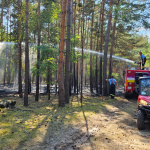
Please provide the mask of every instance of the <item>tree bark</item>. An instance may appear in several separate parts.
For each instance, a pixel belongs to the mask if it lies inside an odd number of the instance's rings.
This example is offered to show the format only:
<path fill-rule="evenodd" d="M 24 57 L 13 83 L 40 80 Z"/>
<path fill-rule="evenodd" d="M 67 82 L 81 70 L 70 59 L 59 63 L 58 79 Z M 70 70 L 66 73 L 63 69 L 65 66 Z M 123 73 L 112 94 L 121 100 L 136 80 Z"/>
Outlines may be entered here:
<path fill-rule="evenodd" d="M 1 16 L 0 26 L 1 30 L 1 43 L 3 40 L 3 12 L 5 1 L 6 0 L 2 0 L 2 3 Z M 4 83 L 3 83 L 5 87 L 5 83 L 6 81 L 5 82 L 6 78 L 6 70 L 7 56 L 7 48 L 6 51 L 6 58 L 4 72 Z"/>
<path fill-rule="evenodd" d="M 58 77 L 59 93 L 59 107 L 64 107 L 65 105 L 65 96 L 64 83 L 63 68 L 64 51 L 65 41 L 64 43 L 65 39 L 65 22 L 66 10 L 67 0 L 64 0 L 63 3 L 62 9 L 61 24 L 60 41 L 61 39 L 60 44 L 59 58 L 58 71 Z"/>
<path fill-rule="evenodd" d="M 48 100 L 50 100 L 50 73 L 51 71 L 48 65 L 47 72 L 47 88 Z M 48 23 L 48 38 L 47 42 L 50 43 L 50 23 Z M 49 58 L 49 54 L 47 54 L 47 60 Z"/>
<path fill-rule="evenodd" d="M 29 46 L 28 39 L 29 41 L 28 27 L 29 13 L 29 0 L 26 0 L 26 10 L 25 14 L 26 18 L 25 19 L 25 85 L 24 100 L 24 106 L 28 106 L 28 95 L 29 81 Z"/>
<path fill-rule="evenodd" d="M 73 66 L 73 83 L 74 89 L 74 93 L 76 93 L 76 86 L 77 88 L 76 83 L 76 64 L 74 61 Z M 76 27 L 76 4 L 77 6 L 76 0 L 75 1 L 75 6 L 74 19 L 74 47 L 76 47 L 75 41 Z M 75 50 L 73 50 L 73 56 L 75 60 Z"/>
<path fill-rule="evenodd" d="M 89 30 L 89 20 L 87 20 L 87 26 L 86 24 L 87 28 L 87 40 L 86 49 L 88 49 L 89 36 L 88 32 Z"/>
<path fill-rule="evenodd" d="M 84 13 L 85 9 L 84 4 L 85 4 L 85 0 L 83 0 L 83 8 L 82 17 L 83 23 L 82 21 L 81 35 L 82 51 L 82 55 L 81 62 L 81 87 L 80 100 L 80 101 L 82 105 L 83 92 L 82 94 L 83 82 L 83 62 L 84 48 Z"/>
<path fill-rule="evenodd" d="M 8 57 L 9 57 L 8 61 L 7 72 L 7 85 L 9 86 L 10 85 L 11 77 L 11 70 L 10 72 L 11 64 L 11 46 L 9 49 Z"/>
<path fill-rule="evenodd" d="M 65 103 L 67 103 L 68 105 L 69 101 L 69 88 L 70 74 L 69 70 L 70 68 L 70 37 L 71 39 L 70 35 L 71 23 L 71 0 L 68 0 L 67 16 L 68 17 L 67 24 L 67 34 L 66 49 L 66 53 L 65 68 Z"/>
<path fill-rule="evenodd" d="M 70 62 L 70 71 L 71 75 L 70 73 L 69 87 L 69 95 L 70 97 L 72 93 L 73 83 L 73 62 Z M 74 10 L 73 7 L 74 2 L 73 1 L 75 0 L 72 0 L 71 9 L 72 14 L 71 17 L 71 24 L 74 24 L 75 16 L 74 14 L 77 14 L 72 10 Z M 74 34 L 74 30 L 72 27 L 72 36 Z M 75 47 L 73 43 L 71 43 L 72 48 L 74 46 Z"/>
<path fill-rule="evenodd" d="M 11 14 L 10 16 L 10 34 L 11 32 Z M 10 35 L 10 43 L 11 41 L 11 33 Z"/>
<path fill-rule="evenodd" d="M 103 45 L 103 33 L 104 19 L 104 12 L 105 0 L 103 0 L 101 6 L 101 8 L 102 12 L 100 17 L 101 23 L 101 34 L 100 47 L 100 53 L 102 53 Z M 99 94 L 102 94 L 102 73 L 103 75 L 102 68 L 102 55 L 100 55 L 100 72 L 99 85 Z"/>
<path fill-rule="evenodd" d="M 51 94 L 51 90 L 50 85 L 52 80 L 51 73 L 52 75 L 50 68 L 48 68 L 47 71 L 47 88 L 48 100 L 50 100 Z"/>
<path fill-rule="evenodd" d="M 5 0 L 2 0 L 2 6 L 1 11 L 1 15 L 0 28 L 2 29 L 1 34 L 1 43 L 3 40 L 3 10 L 4 8 Z"/>
<path fill-rule="evenodd" d="M 4 69 L 4 77 L 3 84 L 5 87 L 6 81 L 6 77 L 7 65 L 7 59 L 8 55 L 7 57 L 8 53 L 8 44 L 7 47 L 5 51 L 6 53 L 6 57 Z"/>
<path fill-rule="evenodd" d="M 104 54 L 104 59 L 103 63 L 104 61 L 103 68 L 103 95 L 106 96 L 108 95 L 107 86 L 106 77 L 107 79 L 107 55 L 109 42 L 110 32 L 111 26 L 112 14 L 112 10 L 113 0 L 110 0 L 110 6 L 109 15 L 107 27 L 106 37 L 105 41 Z"/>
<path fill-rule="evenodd" d="M 11 73 L 10 69 L 11 65 L 11 47 L 8 48 L 9 49 L 10 48 L 9 53 L 8 51 L 8 56 L 9 60 L 8 58 L 7 72 L 7 85 L 9 86 L 10 85 Z M 9 14 L 9 8 L 8 6 L 7 13 L 7 42 L 9 41 L 8 38 L 8 33 L 9 35 L 8 30 Z"/>
<path fill-rule="evenodd" d="M 95 84 L 96 90 L 96 94 L 98 94 L 98 54 L 96 54 L 96 64 L 95 68 L 96 66 L 95 75 Z M 99 37 L 97 35 L 97 40 L 96 49 L 98 53 L 98 47 Z"/>
<path fill-rule="evenodd" d="M 41 31 L 40 26 L 40 0 L 38 0 L 38 41 L 37 56 L 37 68 L 36 83 L 36 92 L 35 101 L 38 101 L 39 99 L 39 79 L 40 73 L 39 69 L 40 69 L 39 63 L 40 59 L 40 43 L 41 39 L 40 34 Z"/>
<path fill-rule="evenodd" d="M 90 92 L 93 93 L 93 56 L 91 52 L 90 55 Z M 94 10 L 92 13 L 91 27 L 91 31 L 90 44 L 90 50 L 94 49 L 93 48 L 93 30 L 94 16 Z"/>
<path fill-rule="evenodd" d="M 118 9 L 115 14 L 115 17 L 113 25 L 113 32 L 112 36 L 111 40 L 112 38 L 111 44 L 110 57 L 109 63 L 110 61 L 109 66 L 109 78 L 111 78 L 112 74 L 112 60 L 113 50 L 115 38 L 116 25 L 116 21 L 118 17 Z M 119 1 L 121 0 L 118 0 L 118 4 L 116 5 L 119 5 Z"/>
<path fill-rule="evenodd" d="M 22 90 L 22 56 L 21 41 L 21 2 L 22 1 L 18 0 L 18 44 L 19 58 L 19 64 L 18 79 L 18 89 L 19 97 L 22 98 L 23 97 Z"/>

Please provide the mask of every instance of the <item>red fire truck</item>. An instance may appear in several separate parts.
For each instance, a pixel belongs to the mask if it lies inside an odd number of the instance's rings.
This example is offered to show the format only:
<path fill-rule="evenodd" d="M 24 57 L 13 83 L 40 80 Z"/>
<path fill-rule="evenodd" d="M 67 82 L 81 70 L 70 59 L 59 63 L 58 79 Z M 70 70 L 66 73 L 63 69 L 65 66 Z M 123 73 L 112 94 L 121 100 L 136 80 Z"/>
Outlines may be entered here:
<path fill-rule="evenodd" d="M 133 67 L 129 69 L 129 67 L 128 65 L 124 72 L 125 81 L 124 82 L 124 89 L 125 97 L 128 97 L 133 94 L 136 93 L 138 94 L 139 92 L 139 77 L 150 76 L 150 72 L 148 68 L 144 67 L 146 68 L 143 70 L 141 70 L 141 63 L 136 63 L 140 65 L 140 67 L 138 68 Z"/>

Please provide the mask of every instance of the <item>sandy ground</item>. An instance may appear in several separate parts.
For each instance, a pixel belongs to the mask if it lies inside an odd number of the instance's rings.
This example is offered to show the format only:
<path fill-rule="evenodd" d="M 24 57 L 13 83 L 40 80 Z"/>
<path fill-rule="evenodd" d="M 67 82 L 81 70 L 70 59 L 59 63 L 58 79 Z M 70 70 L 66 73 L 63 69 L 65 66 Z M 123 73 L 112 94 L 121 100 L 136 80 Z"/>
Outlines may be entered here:
<path fill-rule="evenodd" d="M 130 149 L 139 150 L 150 150 L 150 121 L 146 122 L 146 129 L 141 131 L 138 130 L 136 125 L 137 115 L 137 105 L 136 103 L 137 99 L 125 99 L 122 95 L 117 95 L 114 101 L 110 103 L 106 96 L 103 101 L 107 101 L 99 110 L 97 109 L 90 111 L 83 109 L 83 112 L 74 111 L 74 114 L 77 118 L 72 120 L 66 125 L 63 120 L 67 118 L 67 114 L 63 119 L 63 117 L 58 119 L 59 116 L 54 115 L 51 122 L 43 122 L 43 129 L 40 129 L 42 134 L 38 135 L 38 138 L 32 139 L 23 144 L 19 149 L 24 150 L 132 150 Z M 57 126 L 54 126 L 53 120 L 57 121 Z M 58 125 L 59 121 L 61 125 Z M 92 104 L 94 108 L 94 104 Z"/>
<path fill-rule="evenodd" d="M 102 112 L 96 111 L 90 114 L 85 112 L 81 115 L 78 116 L 78 121 L 77 121 L 71 125 L 67 126 L 62 126 L 58 129 L 54 129 L 53 131 L 49 131 L 44 141 L 40 143 L 35 146 L 33 146 L 29 149 L 36 150 L 129 150 L 133 149 L 138 150 L 142 149 L 143 150 L 150 150 L 150 122 L 146 123 L 146 129 L 141 131 L 138 130 L 136 126 L 137 112 L 136 99 L 130 99 L 128 100 L 123 97 L 116 97 L 116 99 L 112 105 L 107 104 L 104 106 L 105 108 Z M 83 117 L 85 119 L 79 119 Z"/>

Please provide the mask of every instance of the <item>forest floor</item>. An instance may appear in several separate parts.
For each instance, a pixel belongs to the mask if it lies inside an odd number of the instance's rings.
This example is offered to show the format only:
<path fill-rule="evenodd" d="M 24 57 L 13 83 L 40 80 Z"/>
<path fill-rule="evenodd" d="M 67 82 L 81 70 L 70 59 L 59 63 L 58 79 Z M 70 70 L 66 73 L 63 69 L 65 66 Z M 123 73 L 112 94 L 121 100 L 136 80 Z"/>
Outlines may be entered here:
<path fill-rule="evenodd" d="M 138 130 L 136 126 L 137 112 L 137 98 L 131 99 L 126 99 L 121 95 L 117 95 L 114 100 L 113 100 L 108 97 L 101 98 L 88 95 L 84 95 L 83 100 L 83 104 L 81 108 L 80 100 L 78 96 L 74 96 L 70 98 L 70 103 L 63 108 L 58 108 L 58 96 L 54 95 L 51 96 L 51 101 L 47 100 L 47 96 L 44 95 L 40 96 L 39 102 L 34 102 L 34 95 L 29 95 L 29 106 L 24 108 L 23 103 L 23 99 L 18 98 L 18 95 L 12 94 L 14 95 L 8 95 L 0 98 L 0 100 L 16 100 L 17 103 L 13 109 L 6 108 L 0 110 L 0 150 L 7 150 L 9 149 L 14 150 L 129 150 L 133 149 L 138 150 L 140 149 L 145 150 L 149 150 L 150 136 L 150 122 L 146 122 L 146 129 L 141 131 Z"/>

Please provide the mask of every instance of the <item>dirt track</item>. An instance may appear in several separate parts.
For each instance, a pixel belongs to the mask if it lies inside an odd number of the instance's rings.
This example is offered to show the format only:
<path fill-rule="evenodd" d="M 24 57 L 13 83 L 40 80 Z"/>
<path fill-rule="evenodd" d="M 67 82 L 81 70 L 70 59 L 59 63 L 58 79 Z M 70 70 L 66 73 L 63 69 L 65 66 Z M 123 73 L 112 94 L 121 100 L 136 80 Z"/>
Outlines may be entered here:
<path fill-rule="evenodd" d="M 74 103 L 77 105 L 71 106 L 72 105 L 66 106 L 70 109 L 62 108 L 63 109 L 55 107 L 58 103 L 58 102 L 51 104 L 52 108 L 54 106 L 52 110 L 42 115 L 50 114 L 37 128 L 40 133 L 39 135 L 36 135 L 36 137 L 24 142 L 21 142 L 16 150 L 78 150 L 129 150 L 133 149 L 138 150 L 150 150 L 150 121 L 146 123 L 146 129 L 142 131 L 139 131 L 136 126 L 137 112 L 137 99 L 125 99 L 123 96 L 117 95 L 113 101 L 108 98 L 110 97 L 105 97 L 103 101 L 102 101 L 101 97 L 91 97 L 85 96 L 84 99 L 83 108 L 80 107 L 79 102 L 80 101 L 74 100 Z"/>
<path fill-rule="evenodd" d="M 122 97 L 116 97 L 113 104 L 109 105 L 109 101 L 103 108 L 101 112 L 97 110 L 90 114 L 83 111 L 83 115 L 78 115 L 78 121 L 71 125 L 60 128 L 57 130 L 49 131 L 49 133 L 44 141 L 38 145 L 32 147 L 31 149 L 38 150 L 36 149 L 43 150 L 71 150 L 75 149 L 84 150 L 129 150 L 133 149 L 138 150 L 142 149 L 143 150 L 150 150 L 150 123 L 146 123 L 146 129 L 142 131 L 139 131 L 136 126 L 136 121 L 137 115 L 136 117 L 137 112 L 136 99 L 132 99 L 128 100 Z M 104 101 L 108 101 L 105 98 Z"/>

